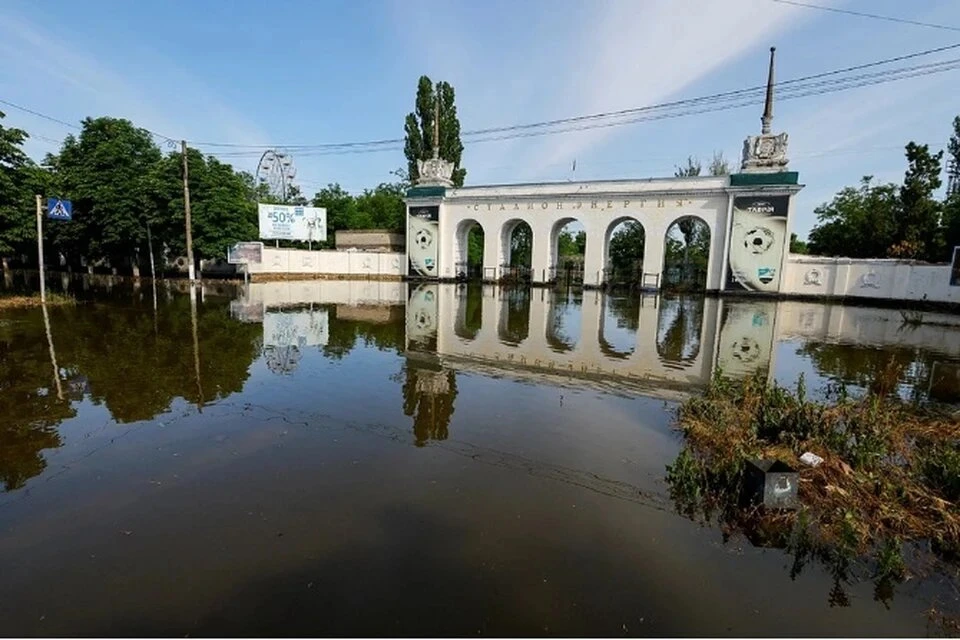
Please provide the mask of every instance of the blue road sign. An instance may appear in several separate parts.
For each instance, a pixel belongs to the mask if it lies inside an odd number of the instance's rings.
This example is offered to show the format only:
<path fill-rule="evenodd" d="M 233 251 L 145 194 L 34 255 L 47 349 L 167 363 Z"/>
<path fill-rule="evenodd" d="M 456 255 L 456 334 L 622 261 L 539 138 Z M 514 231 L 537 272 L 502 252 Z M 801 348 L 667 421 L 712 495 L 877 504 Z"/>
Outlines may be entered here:
<path fill-rule="evenodd" d="M 66 220 L 68 221 L 72 219 L 72 203 L 68 200 L 62 200 L 58 198 L 48 198 L 48 218 L 56 220 Z"/>

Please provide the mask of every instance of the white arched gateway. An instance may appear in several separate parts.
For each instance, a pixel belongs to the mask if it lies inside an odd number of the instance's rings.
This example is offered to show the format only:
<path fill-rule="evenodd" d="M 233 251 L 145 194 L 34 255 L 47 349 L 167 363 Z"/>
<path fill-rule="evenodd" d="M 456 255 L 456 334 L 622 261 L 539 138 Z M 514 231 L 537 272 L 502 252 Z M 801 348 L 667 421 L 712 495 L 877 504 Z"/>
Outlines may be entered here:
<path fill-rule="evenodd" d="M 509 270 L 511 231 L 526 222 L 532 231 L 530 277 L 533 283 L 550 282 L 556 269 L 558 232 L 566 223 L 576 220 L 586 233 L 583 285 L 602 286 L 606 281 L 613 229 L 624 220 L 637 220 L 643 227 L 645 243 L 639 284 L 645 288 L 660 289 L 670 226 L 676 221 L 688 218 L 699 219 L 709 230 L 709 254 L 706 267 L 706 289 L 779 292 L 789 245 L 793 196 L 800 190 L 797 172 L 787 171 L 786 134 L 770 134 L 772 116 L 773 56 L 771 52 L 766 104 L 761 135 L 746 138 L 740 173 L 718 176 L 476 186 L 452 188 L 449 179 L 453 166 L 436 157 L 420 163 L 420 180 L 408 193 L 407 277 L 444 280 L 457 278 L 465 255 L 464 230 L 478 224 L 484 229 L 483 278 L 490 281 L 502 279 Z"/>

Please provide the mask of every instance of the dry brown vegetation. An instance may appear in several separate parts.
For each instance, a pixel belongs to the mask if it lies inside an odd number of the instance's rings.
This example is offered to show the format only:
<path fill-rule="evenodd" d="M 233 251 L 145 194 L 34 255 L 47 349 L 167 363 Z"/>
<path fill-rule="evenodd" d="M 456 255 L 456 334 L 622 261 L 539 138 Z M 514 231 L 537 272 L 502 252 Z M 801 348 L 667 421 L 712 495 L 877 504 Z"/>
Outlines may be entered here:
<path fill-rule="evenodd" d="M 736 381 L 717 377 L 704 395 L 690 399 L 678 409 L 678 427 L 685 436 L 686 446 L 668 470 L 668 481 L 678 509 L 690 517 L 716 521 L 726 535 L 740 532 L 756 544 L 785 548 L 793 554 L 795 574 L 809 558 L 827 563 L 834 572 L 838 594 L 831 593 L 831 603 L 845 603 L 840 583 L 846 581 L 855 562 L 868 566 L 877 580 L 878 600 L 892 596 L 892 585 L 903 579 L 908 571 L 925 571 L 934 563 L 956 575 L 960 560 L 960 415 L 953 411 L 907 403 L 892 394 L 899 371 L 890 370 L 880 377 L 867 394 L 854 398 L 841 392 L 823 402 L 808 400 L 802 379 L 794 391 L 769 383 L 761 376 Z M 800 510 L 773 512 L 745 504 L 741 491 L 745 462 L 751 458 L 777 458 L 800 471 Z M 805 467 L 798 458 L 809 450 L 825 459 L 817 468 Z M 905 565 L 903 551 L 910 544 L 912 568 Z"/>
<path fill-rule="evenodd" d="M 27 296 L 0 296 L 0 310 L 31 308 L 41 306 L 41 298 L 38 294 Z M 77 303 L 73 297 L 52 293 L 46 296 L 46 305 L 51 306 L 73 305 Z"/>

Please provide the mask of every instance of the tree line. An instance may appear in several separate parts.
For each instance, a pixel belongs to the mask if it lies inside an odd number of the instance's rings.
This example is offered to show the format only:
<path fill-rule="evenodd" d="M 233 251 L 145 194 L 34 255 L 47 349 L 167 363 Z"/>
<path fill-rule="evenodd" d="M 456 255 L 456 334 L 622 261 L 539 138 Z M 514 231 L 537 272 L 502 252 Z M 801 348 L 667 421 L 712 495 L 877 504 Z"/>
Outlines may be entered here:
<path fill-rule="evenodd" d="M 5 127 L 0 112 L 0 256 L 4 270 L 13 264 L 36 265 L 35 194 L 66 198 L 73 202 L 73 219 L 68 222 L 47 221 L 44 230 L 47 264 L 79 270 L 105 267 L 139 275 L 149 261 L 151 246 L 158 266 L 185 254 L 183 156 L 179 150 L 163 151 L 148 132 L 125 119 L 106 117 L 84 119 L 79 134 L 66 136 L 57 153 L 48 154 L 39 165 L 22 151 L 29 134 L 22 129 Z M 187 149 L 194 259 L 222 259 L 233 243 L 258 239 L 257 202 L 278 202 L 268 194 L 266 185 L 256 184 L 254 176 L 192 148 Z M 334 230 L 382 228 L 400 232 L 404 227 L 406 179 L 400 178 L 353 196 L 336 184 L 327 185 L 308 202 L 295 187 L 287 202 L 328 208 L 328 240 L 319 247 L 334 247 Z"/>
<path fill-rule="evenodd" d="M 844 188 L 830 201 L 815 209 L 817 223 L 810 232 L 806 248 L 810 254 L 856 258 L 896 258 L 940 262 L 949 260 L 954 246 L 960 245 L 960 115 L 953 120 L 953 131 L 947 146 L 948 189 L 941 199 L 936 194 L 941 187 L 944 152 L 931 153 L 929 145 L 910 142 L 904 147 L 907 167 L 902 183 L 877 183 L 872 176 L 864 176 L 858 186 Z"/>

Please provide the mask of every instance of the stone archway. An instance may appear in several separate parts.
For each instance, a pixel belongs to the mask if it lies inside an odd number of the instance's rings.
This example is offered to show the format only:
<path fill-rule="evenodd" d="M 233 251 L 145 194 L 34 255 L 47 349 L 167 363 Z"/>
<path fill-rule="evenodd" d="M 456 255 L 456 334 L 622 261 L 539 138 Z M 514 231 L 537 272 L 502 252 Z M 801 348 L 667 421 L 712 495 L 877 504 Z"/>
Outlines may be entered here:
<path fill-rule="evenodd" d="M 621 216 L 612 220 L 606 228 L 604 235 L 603 246 L 604 281 L 613 285 L 629 285 L 642 284 L 644 258 L 646 251 L 646 229 L 642 222 L 633 216 Z"/>
<path fill-rule="evenodd" d="M 664 236 L 664 244 L 661 288 L 684 291 L 701 291 L 707 288 L 711 258 L 712 233 L 709 224 L 699 216 L 689 214 L 676 217 L 668 226 Z"/>
<path fill-rule="evenodd" d="M 482 225 L 476 219 L 463 219 L 457 226 L 454 238 L 455 273 L 457 278 L 479 279 L 483 276 L 484 254 L 484 244 L 485 231 Z M 479 259 L 473 254 L 479 252 Z"/>
<path fill-rule="evenodd" d="M 555 221 L 551 227 L 549 239 L 546 281 L 558 281 L 563 280 L 566 284 L 583 283 L 583 266 L 586 249 L 587 237 L 582 221 L 574 217 L 564 217 Z M 570 229 L 571 224 L 577 225 L 579 229 Z"/>

